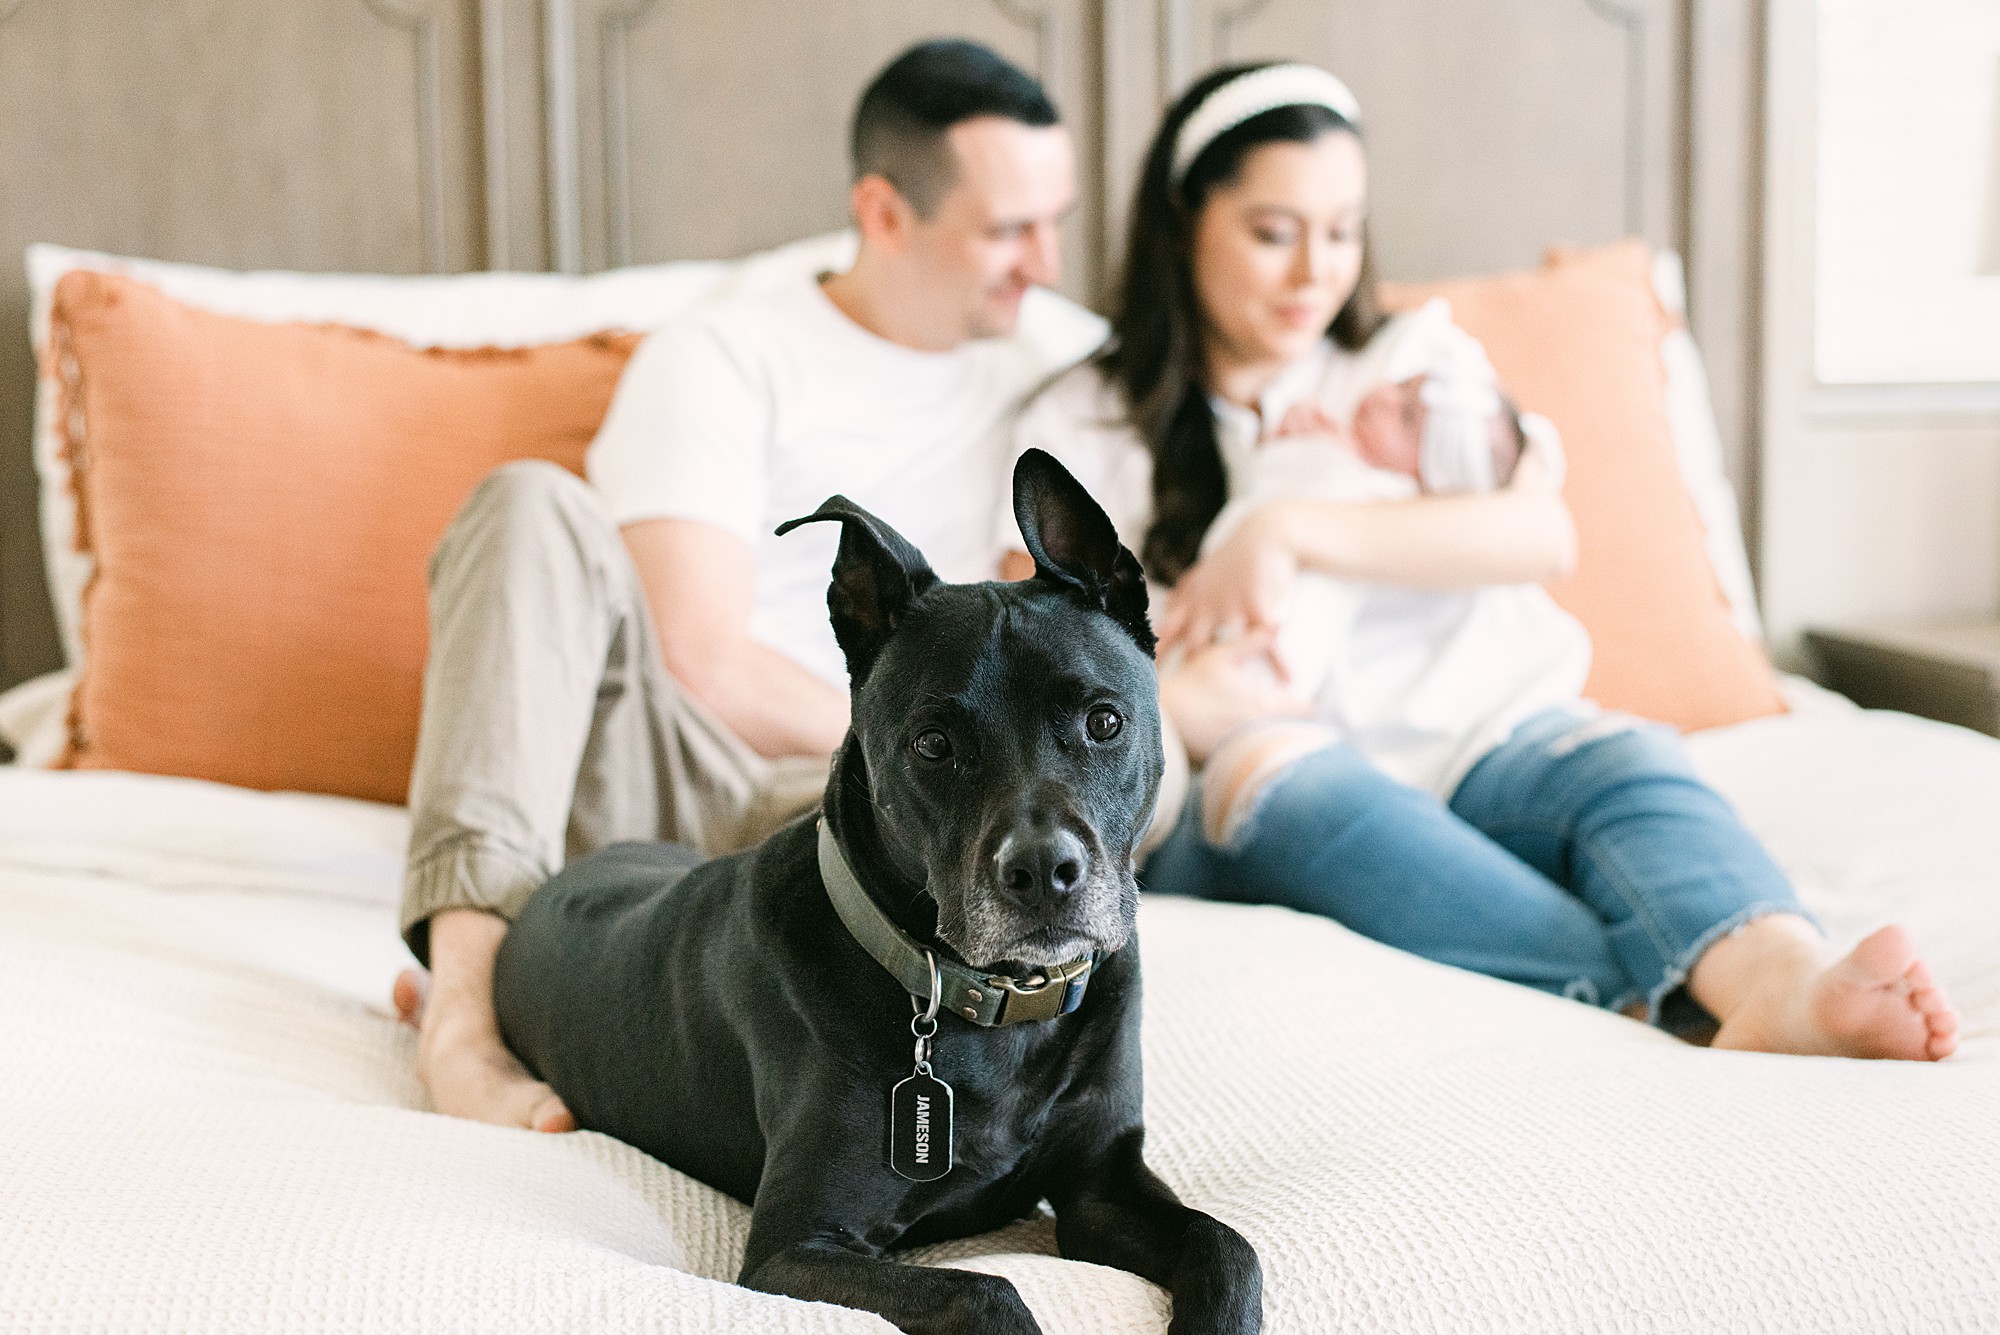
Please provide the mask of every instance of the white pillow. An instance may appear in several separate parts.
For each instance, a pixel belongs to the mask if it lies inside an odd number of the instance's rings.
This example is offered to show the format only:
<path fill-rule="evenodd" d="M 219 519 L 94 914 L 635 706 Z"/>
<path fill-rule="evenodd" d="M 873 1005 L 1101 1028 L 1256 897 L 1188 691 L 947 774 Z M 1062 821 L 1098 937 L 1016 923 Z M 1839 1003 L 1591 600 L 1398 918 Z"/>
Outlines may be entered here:
<path fill-rule="evenodd" d="M 1704 527 L 1706 551 L 1732 612 L 1733 620 L 1746 639 L 1761 643 L 1763 633 L 1734 490 L 1726 474 L 1721 441 L 1700 352 L 1685 325 L 1686 307 L 1684 272 L 1679 255 L 1663 250 L 1655 255 L 1654 286 L 1663 306 L 1681 322 L 1662 340 L 1661 355 L 1665 371 L 1668 421 L 1682 477 Z"/>
<path fill-rule="evenodd" d="M 66 717 L 76 673 L 73 668 L 65 668 L 26 681 L 0 695 L 0 757 L 6 757 L 9 764 L 27 768 L 47 768 L 58 758 L 66 740 Z"/>
<path fill-rule="evenodd" d="M 611 328 L 650 333 L 710 299 L 770 291 L 802 276 L 848 267 L 857 239 L 845 231 L 816 236 L 733 261 L 694 261 L 631 267 L 585 276 L 506 272 L 415 276 L 242 272 L 117 256 L 39 243 L 28 248 L 26 258 L 34 347 L 45 349 L 53 288 L 64 273 L 78 269 L 116 273 L 143 280 L 190 306 L 239 317 L 274 322 L 333 323 L 381 332 L 420 347 L 510 347 L 564 341 Z M 44 554 L 51 593 L 68 662 L 74 668 L 84 656 L 79 634 L 82 590 L 91 570 L 91 558 L 75 548 L 74 498 L 55 420 L 56 378 L 45 362 L 38 378 L 33 450 L 39 481 Z M 1052 292 L 1036 289 L 1023 306 L 1021 333 L 1059 365 L 1078 359 L 1102 341 L 1105 323 L 1085 309 Z"/>

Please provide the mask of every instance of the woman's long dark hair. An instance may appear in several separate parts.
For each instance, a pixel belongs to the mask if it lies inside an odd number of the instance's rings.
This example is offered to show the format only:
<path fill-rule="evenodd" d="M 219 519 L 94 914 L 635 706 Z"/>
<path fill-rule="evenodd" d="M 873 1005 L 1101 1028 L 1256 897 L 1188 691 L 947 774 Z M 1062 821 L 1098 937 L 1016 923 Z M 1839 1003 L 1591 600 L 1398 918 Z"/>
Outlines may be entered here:
<path fill-rule="evenodd" d="M 1171 585 L 1195 562 L 1201 539 L 1227 499 L 1227 483 L 1207 394 L 1202 317 L 1191 272 L 1195 223 L 1211 190 L 1235 181 L 1250 150 L 1272 141 L 1310 142 L 1329 132 L 1359 133 L 1353 122 L 1320 105 L 1285 106 L 1256 115 L 1218 136 L 1197 155 L 1178 186 L 1171 178 L 1173 147 L 1182 124 L 1213 88 L 1260 66 L 1246 65 L 1216 70 L 1191 86 L 1166 114 L 1149 149 L 1131 213 L 1125 263 L 1111 323 L 1111 339 L 1098 361 L 1101 372 L 1120 390 L 1131 419 L 1153 455 L 1154 521 L 1143 543 L 1142 562 L 1152 578 Z M 1382 324 L 1370 247 L 1364 226 L 1361 270 L 1356 288 L 1326 332 L 1339 346 L 1358 350 Z"/>

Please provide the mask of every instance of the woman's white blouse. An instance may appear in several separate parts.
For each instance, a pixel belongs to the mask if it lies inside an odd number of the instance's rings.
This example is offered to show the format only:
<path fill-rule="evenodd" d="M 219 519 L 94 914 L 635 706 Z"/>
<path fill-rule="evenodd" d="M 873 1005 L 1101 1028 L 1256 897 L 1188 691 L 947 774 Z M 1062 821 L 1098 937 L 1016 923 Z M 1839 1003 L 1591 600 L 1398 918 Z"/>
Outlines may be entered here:
<path fill-rule="evenodd" d="M 1589 635 L 1537 585 L 1501 585 L 1439 591 L 1307 575 L 1280 621 L 1312 617 L 1316 650 L 1308 684 L 1317 716 L 1335 727 L 1388 775 L 1447 799 L 1467 771 L 1525 719 L 1547 708 L 1578 705 L 1590 661 Z M 1087 362 L 1054 381 L 1024 409 L 1016 427 L 1016 449 L 1041 448 L 1060 460 L 1103 505 L 1127 547 L 1139 552 L 1152 519 L 1151 454 L 1127 418 L 1120 394 Z M 1292 406 L 1311 397 L 1341 421 L 1381 376 L 1380 337 L 1358 354 L 1324 342 L 1274 381 L 1256 411 L 1216 402 L 1218 441 L 1234 500 L 1271 495 L 1262 467 L 1263 423 L 1278 423 Z M 1365 500 L 1391 493 L 1389 487 L 1355 490 L 1354 461 L 1328 446 L 1324 478 L 1300 482 L 1298 451 L 1285 461 L 1285 491 L 1336 500 Z"/>

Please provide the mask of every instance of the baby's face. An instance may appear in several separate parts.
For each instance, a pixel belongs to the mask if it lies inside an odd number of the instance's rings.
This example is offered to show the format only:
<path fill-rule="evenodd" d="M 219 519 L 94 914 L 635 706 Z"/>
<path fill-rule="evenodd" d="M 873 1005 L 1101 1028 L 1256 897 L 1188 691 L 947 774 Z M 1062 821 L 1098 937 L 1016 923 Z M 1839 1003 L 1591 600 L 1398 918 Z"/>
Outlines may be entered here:
<path fill-rule="evenodd" d="M 1417 376 L 1403 382 L 1384 384 L 1370 391 L 1357 405 L 1353 421 L 1354 448 L 1363 461 L 1375 468 L 1401 473 L 1421 483 L 1420 464 L 1422 440 L 1429 410 L 1421 398 L 1425 377 Z M 1489 426 L 1493 452 L 1493 477 L 1503 484 L 1511 475 L 1521 449 L 1506 413 L 1496 413 Z"/>
<path fill-rule="evenodd" d="M 1424 377 L 1419 376 L 1403 382 L 1383 384 L 1370 391 L 1356 407 L 1353 423 L 1356 453 L 1370 466 L 1407 475 L 1413 479 L 1418 478 L 1420 450 L 1427 410 L 1420 397 Z"/>

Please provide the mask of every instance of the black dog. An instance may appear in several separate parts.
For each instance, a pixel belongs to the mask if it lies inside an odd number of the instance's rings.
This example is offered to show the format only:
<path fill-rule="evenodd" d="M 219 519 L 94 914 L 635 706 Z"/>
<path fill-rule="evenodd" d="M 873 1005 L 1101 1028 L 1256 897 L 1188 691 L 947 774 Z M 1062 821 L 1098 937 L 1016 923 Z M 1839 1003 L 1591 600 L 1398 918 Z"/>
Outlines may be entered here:
<path fill-rule="evenodd" d="M 875 1311 L 908 1332 L 1038 1332 L 1013 1285 L 998 1276 L 887 1261 L 890 1248 L 984 1232 L 1052 1203 L 1062 1255 L 1130 1270 L 1172 1291 L 1176 1334 L 1257 1332 L 1261 1325 L 1261 1270 L 1239 1233 L 1184 1204 L 1144 1164 L 1134 852 L 1154 804 L 1163 758 L 1144 579 L 1101 509 L 1052 457 L 1030 450 L 1014 472 L 1015 510 L 1038 573 L 1022 583 L 942 584 L 907 540 L 840 496 L 806 519 L 843 523 L 828 605 L 851 674 L 853 726 L 835 760 L 821 822 L 803 818 L 751 851 L 710 862 L 674 845 L 620 845 L 574 864 L 535 893 L 505 939 L 494 984 L 503 1033 L 517 1055 L 564 1098 L 581 1126 L 614 1135 L 755 1207 L 739 1282 L 751 1288 Z"/>

